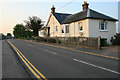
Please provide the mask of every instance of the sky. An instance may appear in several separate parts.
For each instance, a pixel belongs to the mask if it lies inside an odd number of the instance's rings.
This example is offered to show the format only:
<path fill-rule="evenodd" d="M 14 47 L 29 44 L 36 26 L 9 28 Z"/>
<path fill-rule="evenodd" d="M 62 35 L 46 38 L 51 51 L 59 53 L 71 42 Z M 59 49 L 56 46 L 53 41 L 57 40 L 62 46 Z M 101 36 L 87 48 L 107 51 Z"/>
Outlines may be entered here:
<path fill-rule="evenodd" d="M 24 21 L 29 19 L 27 18 L 30 16 L 36 16 L 43 20 L 41 21 L 45 21 L 45 23 L 46 23 L 50 14 L 52 5 L 54 5 L 56 9 L 55 11 L 57 12 L 66 13 L 70 13 L 72 14 L 82 11 L 82 5 L 84 1 L 84 0 L 56 0 L 57 1 L 53 0 L 12 0 L 8 1 L 10 0 L 5 0 L 0 2 L 0 33 L 4 33 L 6 35 L 8 33 L 13 33 L 13 29 L 16 24 L 21 24 L 21 23 L 25 24 Z M 106 0 L 105 2 L 101 0 L 85 0 L 86 1 L 89 3 L 89 8 L 97 11 L 101 13 L 105 14 L 114 18 L 118 19 L 118 0 Z M 67 4 L 69 5 L 66 5 Z"/>

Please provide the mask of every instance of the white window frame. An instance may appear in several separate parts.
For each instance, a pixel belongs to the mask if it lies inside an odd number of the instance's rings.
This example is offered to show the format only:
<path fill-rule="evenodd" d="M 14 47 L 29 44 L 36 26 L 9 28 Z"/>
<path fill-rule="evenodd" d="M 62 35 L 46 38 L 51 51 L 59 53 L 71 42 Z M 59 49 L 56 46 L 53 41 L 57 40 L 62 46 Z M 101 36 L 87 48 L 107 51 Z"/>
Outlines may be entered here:
<path fill-rule="evenodd" d="M 83 28 L 82 22 L 78 22 L 78 29 L 79 32 L 83 32 Z M 82 27 L 82 30 L 80 30 L 80 27 Z M 82 26 L 79 25 L 80 23 Z"/>
<path fill-rule="evenodd" d="M 69 34 L 70 32 L 70 25 L 69 24 L 65 24 L 64 28 L 64 32 L 65 34 Z M 68 28 L 69 32 L 67 33 L 66 33 L 66 26 L 69 26 L 69 30 Z"/>
<path fill-rule="evenodd" d="M 100 21 L 99 22 L 99 31 L 104 31 L 108 31 L 108 22 Z M 104 25 L 104 29 L 102 30 L 101 27 L 101 23 L 105 24 Z"/>

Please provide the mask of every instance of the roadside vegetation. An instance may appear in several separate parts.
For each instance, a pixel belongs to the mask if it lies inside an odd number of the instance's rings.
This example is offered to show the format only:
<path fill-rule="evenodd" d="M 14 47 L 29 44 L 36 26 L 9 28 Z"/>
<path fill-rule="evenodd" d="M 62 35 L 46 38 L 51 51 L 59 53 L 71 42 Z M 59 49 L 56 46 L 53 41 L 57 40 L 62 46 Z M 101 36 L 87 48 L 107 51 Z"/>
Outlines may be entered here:
<path fill-rule="evenodd" d="M 0 40 L 9 39 L 13 38 L 12 34 L 11 33 L 7 33 L 7 35 L 5 35 L 2 33 L 0 33 Z"/>
<path fill-rule="evenodd" d="M 33 17 L 29 17 L 28 20 L 23 21 L 25 22 L 25 25 L 21 24 L 16 24 L 13 29 L 13 32 L 14 38 L 21 39 L 36 39 L 34 38 L 38 36 L 38 30 L 42 28 L 44 26 L 43 21 L 39 18 L 35 16 L 31 16 Z"/>
<path fill-rule="evenodd" d="M 111 37 L 112 46 L 113 45 L 119 45 L 120 47 L 120 33 L 115 33 L 117 34 L 113 36 L 115 37 Z"/>

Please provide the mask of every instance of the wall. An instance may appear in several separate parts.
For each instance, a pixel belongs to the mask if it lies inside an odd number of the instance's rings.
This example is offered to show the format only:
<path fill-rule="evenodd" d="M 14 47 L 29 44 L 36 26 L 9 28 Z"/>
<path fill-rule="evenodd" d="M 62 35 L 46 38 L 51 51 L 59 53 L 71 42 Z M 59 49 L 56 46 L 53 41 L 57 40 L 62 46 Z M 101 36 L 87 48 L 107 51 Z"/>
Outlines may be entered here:
<path fill-rule="evenodd" d="M 50 37 L 53 37 L 60 36 L 61 30 L 60 29 L 61 27 L 59 23 L 53 15 L 50 17 L 50 18 L 49 22 L 47 26 L 48 27 L 50 27 Z M 58 27 L 58 31 L 56 33 L 56 25 Z"/>
<path fill-rule="evenodd" d="M 120 0 L 118 3 L 118 21 L 119 19 L 118 24 L 118 33 L 120 33 Z"/>
<path fill-rule="evenodd" d="M 45 30 L 42 30 L 38 31 L 39 36 L 41 37 L 45 37 L 44 32 L 45 34 Z"/>
<path fill-rule="evenodd" d="M 105 21 L 108 22 L 107 29 L 107 31 L 99 31 L 99 21 L 103 21 L 101 20 L 93 19 L 89 19 L 89 36 L 92 37 L 97 37 L 101 36 L 101 38 L 107 38 L 107 42 L 110 44 L 111 44 L 110 41 L 111 37 L 113 37 L 116 33 L 116 22 L 114 21 Z"/>
<path fill-rule="evenodd" d="M 84 37 L 88 37 L 89 36 L 88 29 L 88 19 L 84 19 L 86 20 L 76 21 L 78 22 L 73 22 L 69 24 L 69 33 L 62 33 L 60 32 L 61 35 L 58 37 L 81 37 L 80 33 L 82 32 L 79 32 L 78 27 L 78 23 L 81 22 L 82 22 L 83 28 L 83 32 L 82 30 L 83 36 Z M 61 30 L 61 28 L 63 28 L 63 30 L 66 24 L 62 24 L 59 29 Z"/>
<path fill-rule="evenodd" d="M 47 26 L 48 27 L 50 27 L 50 37 L 78 37 L 79 36 L 80 38 L 80 32 L 78 30 L 78 23 L 81 22 L 82 22 L 83 26 L 83 32 L 81 33 L 85 33 L 82 35 L 85 37 L 89 37 L 88 26 L 88 19 L 83 20 L 71 23 L 70 22 L 69 33 L 62 33 L 61 29 L 63 28 L 63 30 L 66 24 L 64 24 L 60 25 L 59 23 L 53 15 L 50 17 L 50 20 Z M 58 29 L 57 33 L 56 31 L 56 25 Z M 65 30 L 64 29 L 64 31 L 65 31 Z M 47 32 L 47 31 L 46 30 L 46 32 Z"/>

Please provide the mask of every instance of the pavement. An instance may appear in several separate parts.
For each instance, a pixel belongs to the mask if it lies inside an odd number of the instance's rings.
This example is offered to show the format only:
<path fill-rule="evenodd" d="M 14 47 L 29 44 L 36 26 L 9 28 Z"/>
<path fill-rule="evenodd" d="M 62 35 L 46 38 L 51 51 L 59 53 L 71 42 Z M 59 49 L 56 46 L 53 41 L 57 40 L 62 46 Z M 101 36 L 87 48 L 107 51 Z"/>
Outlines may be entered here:
<path fill-rule="evenodd" d="M 105 80 L 118 79 L 120 74 L 119 71 L 118 66 L 119 68 L 118 62 L 119 64 L 119 60 L 110 59 L 103 57 L 96 56 L 91 54 L 92 55 L 85 54 L 83 51 L 79 52 L 72 50 L 59 47 L 52 46 L 41 43 L 30 41 L 32 42 L 28 41 L 12 39 L 10 40 L 8 40 L 11 45 L 12 46 L 13 46 L 15 52 L 19 55 L 20 59 L 22 59 L 23 63 L 27 63 L 23 66 L 27 66 L 29 68 L 26 68 L 29 74 L 31 74 L 32 79 L 33 78 L 37 78 L 40 77 L 46 80 L 47 79 L 53 79 L 53 78 L 57 80 L 56 78 L 73 78 L 71 79 L 80 78 L 78 79 L 85 78 L 100 78 Z"/>
<path fill-rule="evenodd" d="M 4 78 L 4 80 L 9 79 L 7 80 L 11 79 L 12 80 L 13 79 L 20 78 L 24 80 L 26 78 L 31 78 L 29 76 L 20 62 L 16 56 L 14 51 L 13 50 L 7 42 L 6 40 L 2 40 L 2 61 L 1 59 L 2 63 L 2 78 Z"/>

